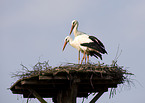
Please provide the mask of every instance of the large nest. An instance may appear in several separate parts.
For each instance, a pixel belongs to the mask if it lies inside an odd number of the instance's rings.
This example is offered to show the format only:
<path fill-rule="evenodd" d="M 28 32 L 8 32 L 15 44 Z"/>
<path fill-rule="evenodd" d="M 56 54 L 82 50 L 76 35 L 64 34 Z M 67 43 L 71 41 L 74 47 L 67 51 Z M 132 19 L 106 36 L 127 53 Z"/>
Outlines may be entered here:
<path fill-rule="evenodd" d="M 15 72 L 17 73 L 12 73 L 12 77 L 18 77 L 19 79 L 31 77 L 40 75 L 44 75 L 51 74 L 55 75 L 61 72 L 65 72 L 69 74 L 73 72 L 83 72 L 100 73 L 101 75 L 103 74 L 107 74 L 116 78 L 120 78 L 122 80 L 122 84 L 127 79 L 128 75 L 135 75 L 133 74 L 128 72 L 127 70 L 123 69 L 123 66 L 118 66 L 116 62 L 112 62 L 112 64 L 111 65 L 103 64 L 105 63 L 100 64 L 100 62 L 96 63 L 97 64 L 93 63 L 81 64 L 68 63 L 64 65 L 61 65 L 57 67 L 53 67 L 49 65 L 48 61 L 43 61 L 45 62 L 39 62 L 30 69 L 25 66 L 22 64 L 21 63 L 22 69 L 22 70 Z"/>
<path fill-rule="evenodd" d="M 111 65 L 103 64 L 105 63 L 100 64 L 99 61 L 97 64 L 93 63 L 81 64 L 82 65 L 78 64 L 68 63 L 64 65 L 61 65 L 57 67 L 51 67 L 48 62 L 49 61 L 44 61 L 46 62 L 38 62 L 34 67 L 33 65 L 32 69 L 28 69 L 27 67 L 22 64 L 21 63 L 22 69 L 22 70 L 15 73 L 14 72 L 12 77 L 18 77 L 20 79 L 24 79 L 39 76 L 46 76 L 51 75 L 53 76 L 58 75 L 62 73 L 64 73 L 70 76 L 76 74 L 74 75 L 80 74 L 78 75 L 82 74 L 82 78 L 84 78 L 86 76 L 92 77 L 92 74 L 98 76 L 98 78 L 111 78 L 119 80 L 118 84 L 124 84 L 125 82 L 129 82 L 129 75 L 134 75 L 126 70 L 122 68 L 124 67 L 122 66 L 117 65 L 117 63 L 113 61 Z M 114 96 L 112 95 L 116 94 L 116 90 L 115 89 L 111 89 L 110 96 Z"/>

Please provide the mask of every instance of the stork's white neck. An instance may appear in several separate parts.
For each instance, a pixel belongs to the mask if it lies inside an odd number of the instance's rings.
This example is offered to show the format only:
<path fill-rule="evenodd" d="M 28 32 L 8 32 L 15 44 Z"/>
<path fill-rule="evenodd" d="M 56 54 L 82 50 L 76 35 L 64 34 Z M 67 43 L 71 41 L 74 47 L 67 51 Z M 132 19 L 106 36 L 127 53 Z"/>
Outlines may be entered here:
<path fill-rule="evenodd" d="M 78 32 L 78 24 L 76 24 L 73 31 L 75 36 L 75 37 L 79 35 Z"/>
<path fill-rule="evenodd" d="M 80 46 L 76 40 L 75 39 L 73 40 L 70 36 L 69 41 L 70 45 L 78 50 L 80 50 L 80 47 L 78 46 Z M 75 36 L 75 38 L 76 38 L 76 37 Z"/>
<path fill-rule="evenodd" d="M 72 43 L 73 39 L 70 37 L 69 36 L 69 40 L 70 46 Z"/>
<path fill-rule="evenodd" d="M 78 31 L 78 25 L 79 24 L 75 25 L 73 32 L 74 32 L 74 36 L 76 37 L 80 35 L 86 34 L 86 33 Z"/>

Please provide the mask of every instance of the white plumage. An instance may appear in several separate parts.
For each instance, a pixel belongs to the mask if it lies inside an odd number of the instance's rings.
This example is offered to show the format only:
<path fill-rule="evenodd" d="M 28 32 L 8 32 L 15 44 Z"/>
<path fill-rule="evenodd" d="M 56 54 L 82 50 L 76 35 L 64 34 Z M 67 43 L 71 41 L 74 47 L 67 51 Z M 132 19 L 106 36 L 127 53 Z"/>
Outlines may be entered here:
<path fill-rule="evenodd" d="M 81 41 L 80 37 L 81 38 L 80 36 L 75 37 L 74 41 L 70 36 L 67 36 L 65 39 L 65 44 L 64 42 L 63 50 L 64 50 L 67 43 L 69 42 L 70 45 L 75 48 L 79 51 L 79 55 L 80 55 L 80 51 L 85 54 L 84 51 L 84 50 L 88 48 L 85 47 L 80 45 L 82 41 Z M 85 62 L 86 62 L 86 58 L 84 57 L 81 61 L 81 65 L 82 63 L 84 58 L 85 58 Z M 78 65 L 80 62 L 80 58 L 78 58 Z"/>
<path fill-rule="evenodd" d="M 69 36 L 68 35 L 65 39 L 65 43 L 63 49 L 63 51 L 65 47 L 68 42 L 69 42 L 72 47 L 76 48 L 79 52 L 78 63 L 80 60 L 80 51 L 84 54 L 82 59 L 81 62 L 82 63 L 85 57 L 85 62 L 86 60 L 86 53 L 87 55 L 87 61 L 89 61 L 89 55 L 91 56 L 95 56 L 96 58 L 100 57 L 98 58 L 102 59 L 102 55 L 100 54 L 104 54 L 107 53 L 103 44 L 100 40 L 93 36 L 90 36 L 85 33 L 78 31 L 78 21 L 74 20 L 72 21 L 72 25 L 70 33 L 71 34 L 73 30 L 74 32 L 75 37 L 74 40 Z"/>

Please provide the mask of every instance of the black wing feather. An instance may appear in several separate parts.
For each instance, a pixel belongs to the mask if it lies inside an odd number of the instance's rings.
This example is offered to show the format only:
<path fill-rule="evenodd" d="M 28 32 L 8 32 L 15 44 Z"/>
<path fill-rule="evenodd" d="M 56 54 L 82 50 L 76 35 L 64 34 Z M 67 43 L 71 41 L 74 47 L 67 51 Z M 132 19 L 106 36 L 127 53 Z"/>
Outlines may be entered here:
<path fill-rule="evenodd" d="M 89 43 L 82 43 L 81 46 L 85 46 L 89 48 L 94 49 L 102 53 L 103 53 L 102 49 L 99 47 L 100 46 L 93 42 Z"/>
<path fill-rule="evenodd" d="M 100 40 L 93 36 L 89 36 L 89 40 L 90 38 L 93 42 L 80 44 L 83 46 L 86 46 L 90 48 L 94 49 L 104 54 L 105 53 L 107 53 L 106 49 L 105 51 L 105 46 L 103 44 Z"/>
<path fill-rule="evenodd" d="M 97 43 L 102 47 L 105 48 L 105 47 L 101 41 L 95 37 L 93 36 L 89 36 L 89 38 L 93 41 Z"/>
<path fill-rule="evenodd" d="M 81 44 L 81 46 L 85 46 L 89 48 L 97 50 L 99 52 L 105 54 L 103 53 L 107 53 L 105 49 L 101 48 L 97 43 L 92 42 L 90 43 L 85 43 Z"/>
<path fill-rule="evenodd" d="M 99 57 L 102 61 L 102 55 L 101 54 L 94 51 L 91 51 L 89 52 L 90 56 L 95 56 L 97 59 Z"/>

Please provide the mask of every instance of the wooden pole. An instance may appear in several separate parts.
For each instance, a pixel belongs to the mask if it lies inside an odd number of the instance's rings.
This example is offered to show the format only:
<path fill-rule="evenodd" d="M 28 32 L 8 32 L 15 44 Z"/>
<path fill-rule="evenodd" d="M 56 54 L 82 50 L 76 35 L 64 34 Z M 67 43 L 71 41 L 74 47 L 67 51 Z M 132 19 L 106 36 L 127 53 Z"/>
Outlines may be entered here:
<path fill-rule="evenodd" d="M 47 103 L 35 90 L 29 88 L 28 90 L 38 99 L 41 103 Z"/>
<path fill-rule="evenodd" d="M 77 94 L 78 90 L 78 82 L 80 82 L 80 80 L 78 79 L 73 79 L 75 80 L 71 80 L 73 81 L 69 83 L 66 85 L 67 86 L 62 89 L 58 91 L 60 92 L 58 92 L 56 97 L 53 98 L 53 102 L 56 103 L 76 103 Z"/>

